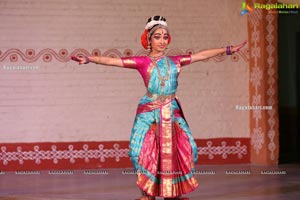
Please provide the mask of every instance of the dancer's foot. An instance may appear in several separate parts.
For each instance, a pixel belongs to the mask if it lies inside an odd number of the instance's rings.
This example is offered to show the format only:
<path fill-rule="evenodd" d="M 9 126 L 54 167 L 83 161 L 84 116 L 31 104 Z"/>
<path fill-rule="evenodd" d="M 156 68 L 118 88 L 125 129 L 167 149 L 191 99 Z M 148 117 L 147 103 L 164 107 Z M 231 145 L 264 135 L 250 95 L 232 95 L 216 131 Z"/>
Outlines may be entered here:
<path fill-rule="evenodd" d="M 141 196 L 139 199 L 136 200 L 155 200 L 155 197 L 146 195 Z"/>
<path fill-rule="evenodd" d="M 155 196 L 151 196 L 146 193 L 145 191 L 141 190 L 141 192 L 142 196 L 138 199 L 136 200 L 155 200 Z"/>

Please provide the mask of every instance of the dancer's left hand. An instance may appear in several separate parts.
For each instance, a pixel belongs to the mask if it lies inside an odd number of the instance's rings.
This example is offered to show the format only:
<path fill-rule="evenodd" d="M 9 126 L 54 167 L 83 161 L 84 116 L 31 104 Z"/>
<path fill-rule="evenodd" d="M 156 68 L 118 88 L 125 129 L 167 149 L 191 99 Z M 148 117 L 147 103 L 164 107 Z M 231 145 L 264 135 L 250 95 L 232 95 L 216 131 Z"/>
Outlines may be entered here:
<path fill-rule="evenodd" d="M 231 47 L 231 52 L 233 53 L 237 52 L 247 44 L 247 40 L 243 41 L 241 44 L 234 46 Z"/>

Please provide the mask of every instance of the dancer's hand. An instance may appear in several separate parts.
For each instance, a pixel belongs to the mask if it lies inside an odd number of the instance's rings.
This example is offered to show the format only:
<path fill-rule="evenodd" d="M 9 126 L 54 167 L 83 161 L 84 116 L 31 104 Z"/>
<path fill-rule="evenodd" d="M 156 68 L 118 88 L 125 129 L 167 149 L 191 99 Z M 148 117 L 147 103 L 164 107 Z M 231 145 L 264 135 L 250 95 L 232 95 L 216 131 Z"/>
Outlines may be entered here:
<path fill-rule="evenodd" d="M 80 64 L 87 64 L 88 62 L 87 58 L 85 57 L 71 56 L 71 59 L 79 63 Z"/>
<path fill-rule="evenodd" d="M 234 46 L 231 47 L 231 53 L 233 53 L 237 52 L 247 44 L 247 40 L 243 41 L 241 44 Z"/>

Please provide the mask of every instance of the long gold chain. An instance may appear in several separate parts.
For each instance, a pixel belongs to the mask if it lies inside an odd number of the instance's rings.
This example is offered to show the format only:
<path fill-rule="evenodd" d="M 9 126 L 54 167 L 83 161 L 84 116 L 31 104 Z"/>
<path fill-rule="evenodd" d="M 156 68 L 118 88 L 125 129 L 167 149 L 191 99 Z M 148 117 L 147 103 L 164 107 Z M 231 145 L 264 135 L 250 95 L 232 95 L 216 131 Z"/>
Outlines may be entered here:
<path fill-rule="evenodd" d="M 151 57 L 152 62 L 153 62 L 155 67 L 156 67 L 158 72 L 158 76 L 160 80 L 161 83 L 159 84 L 163 87 L 165 86 L 165 82 L 169 80 L 170 76 L 170 65 L 169 61 L 165 56 L 165 59 L 167 63 L 167 74 L 166 76 L 162 76 L 161 73 L 161 72 L 158 66 L 155 58 L 153 57 Z"/>

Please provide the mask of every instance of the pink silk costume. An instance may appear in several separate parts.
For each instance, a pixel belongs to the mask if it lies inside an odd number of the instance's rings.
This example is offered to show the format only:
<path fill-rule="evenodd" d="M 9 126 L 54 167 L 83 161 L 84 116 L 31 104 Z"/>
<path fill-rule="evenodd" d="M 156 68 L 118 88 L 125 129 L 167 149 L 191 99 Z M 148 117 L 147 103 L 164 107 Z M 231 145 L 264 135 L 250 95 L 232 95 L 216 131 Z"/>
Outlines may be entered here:
<path fill-rule="evenodd" d="M 141 75 L 147 88 L 147 92 L 140 101 L 137 110 L 136 116 L 132 130 L 130 140 L 130 148 L 129 155 L 137 173 L 137 185 L 149 195 L 153 196 L 170 197 L 176 197 L 190 192 L 194 190 L 199 186 L 194 176 L 194 165 L 197 161 L 198 157 L 196 144 L 191 134 L 190 130 L 182 112 L 179 102 L 175 94 L 178 84 L 177 79 L 182 66 L 190 64 L 191 60 L 190 54 L 182 56 L 164 56 L 160 58 L 154 63 L 149 56 L 126 57 L 122 58 L 123 66 L 127 68 L 137 69 Z M 163 88 L 161 84 L 161 78 L 159 78 L 158 67 L 161 75 L 171 77 L 165 83 Z"/>

